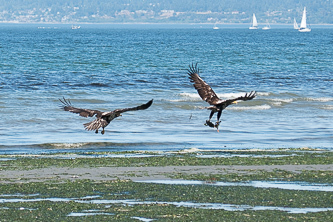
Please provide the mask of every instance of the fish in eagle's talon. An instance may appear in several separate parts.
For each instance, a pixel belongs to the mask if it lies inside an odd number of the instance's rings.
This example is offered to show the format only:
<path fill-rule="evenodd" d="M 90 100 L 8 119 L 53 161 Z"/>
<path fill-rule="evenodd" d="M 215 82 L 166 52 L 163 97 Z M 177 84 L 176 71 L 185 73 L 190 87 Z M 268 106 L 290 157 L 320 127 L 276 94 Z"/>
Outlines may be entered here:
<path fill-rule="evenodd" d="M 204 125 L 214 128 L 214 124 L 208 120 L 206 120 L 206 123 Z"/>

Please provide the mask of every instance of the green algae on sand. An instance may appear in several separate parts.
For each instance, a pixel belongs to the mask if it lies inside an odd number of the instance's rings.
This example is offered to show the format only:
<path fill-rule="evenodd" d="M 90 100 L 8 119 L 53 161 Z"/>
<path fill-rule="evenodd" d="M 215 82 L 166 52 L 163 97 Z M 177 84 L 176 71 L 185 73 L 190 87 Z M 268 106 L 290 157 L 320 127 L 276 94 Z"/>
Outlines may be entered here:
<path fill-rule="evenodd" d="M 88 153 L 79 155 L 74 153 L 63 154 L 41 155 L 0 155 L 0 182 L 0 214 L 3 221 L 89 221 L 93 220 L 106 221 L 136 221 L 140 218 L 153 219 L 159 221 L 220 221 L 222 217 L 224 221 L 290 221 L 332 221 L 333 192 L 306 190 L 290 190 L 274 188 L 262 188 L 247 186 L 214 186 L 214 182 L 219 181 L 241 182 L 258 180 L 273 181 L 290 181 L 316 183 L 332 186 L 332 152 L 300 149 L 294 150 L 260 151 L 232 151 L 152 153 L 150 157 L 108 157 L 107 153 Z M 132 181 L 133 179 L 162 178 L 179 178 L 189 180 L 199 180 L 208 182 L 197 185 L 141 183 Z M 90 173 L 92 179 L 82 179 Z M 302 213 L 289 212 L 291 208 Z M 217 209 L 209 205 L 223 207 Z M 130 154 L 123 152 L 118 155 Z"/>

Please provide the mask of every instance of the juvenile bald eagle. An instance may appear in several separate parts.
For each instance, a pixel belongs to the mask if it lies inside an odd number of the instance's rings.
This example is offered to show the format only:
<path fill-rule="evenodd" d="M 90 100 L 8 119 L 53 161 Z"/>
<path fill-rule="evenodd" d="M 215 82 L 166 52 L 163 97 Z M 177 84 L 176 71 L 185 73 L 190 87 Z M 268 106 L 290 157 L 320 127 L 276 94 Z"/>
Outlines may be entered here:
<path fill-rule="evenodd" d="M 104 112 L 96 110 L 85 109 L 77 108 L 73 107 L 69 99 L 67 99 L 67 101 L 64 97 L 63 100 L 59 99 L 62 104 L 62 108 L 66 111 L 79 114 L 80 116 L 87 117 L 91 117 L 96 116 L 96 119 L 88 123 L 83 124 L 86 130 L 90 131 L 95 130 L 95 133 L 98 133 L 98 129 L 102 127 L 103 129 L 100 134 L 104 134 L 105 132 L 104 128 L 114 119 L 122 115 L 121 114 L 121 113 L 129 111 L 143 110 L 148 108 L 152 105 L 153 101 L 154 100 L 150 100 L 148 103 L 135 107 L 131 108 L 117 109 L 112 111 L 106 112 Z"/>
<path fill-rule="evenodd" d="M 236 103 L 236 101 L 241 100 L 245 101 L 250 100 L 251 100 L 256 97 L 256 92 L 254 91 L 249 92 L 251 93 L 246 93 L 245 96 L 238 97 L 233 99 L 225 100 L 221 100 L 216 94 L 213 90 L 199 75 L 199 69 L 196 63 L 194 66 L 193 64 L 189 66 L 188 72 L 189 78 L 192 83 L 194 83 L 193 85 L 202 99 L 203 100 L 207 102 L 212 106 L 208 107 L 204 107 L 207 109 L 212 111 L 211 112 L 208 120 L 206 120 L 206 125 L 217 128 L 217 131 L 219 125 L 221 121 L 219 121 L 223 110 L 227 107 L 233 103 Z M 210 121 L 213 116 L 217 111 L 217 122 L 214 124 Z"/>

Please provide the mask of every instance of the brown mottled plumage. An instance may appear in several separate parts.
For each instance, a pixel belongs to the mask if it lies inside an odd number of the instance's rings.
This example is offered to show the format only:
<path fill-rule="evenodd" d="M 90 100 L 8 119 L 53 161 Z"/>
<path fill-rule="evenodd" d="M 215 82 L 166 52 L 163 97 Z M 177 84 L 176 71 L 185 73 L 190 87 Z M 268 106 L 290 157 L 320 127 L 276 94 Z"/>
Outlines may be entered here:
<path fill-rule="evenodd" d="M 79 114 L 80 116 L 87 117 L 91 117 L 96 116 L 96 119 L 88 123 L 84 124 L 85 129 L 90 131 L 95 130 L 95 133 L 98 133 L 98 129 L 102 127 L 103 129 L 101 133 L 104 134 L 105 130 L 104 129 L 112 120 L 122 115 L 121 114 L 121 113 L 129 111 L 143 110 L 149 108 L 153 102 L 153 100 L 151 100 L 147 103 L 136 107 L 131 108 L 117 109 L 112 111 L 106 112 L 102 112 L 98 110 L 94 110 L 78 108 L 73 107 L 70 101 L 70 100 L 63 98 L 63 100 L 59 99 L 63 106 L 62 106 L 65 111 L 69 111 L 70 112 Z"/>
<path fill-rule="evenodd" d="M 211 110 L 210 117 L 209 115 L 209 120 L 206 121 L 206 125 L 211 126 L 209 127 L 214 127 L 218 128 L 220 122 L 219 120 L 221 116 L 223 110 L 230 105 L 238 100 L 242 100 L 244 101 L 251 100 L 256 97 L 256 92 L 254 91 L 249 92 L 251 93 L 246 93 L 245 96 L 238 97 L 234 99 L 225 100 L 221 100 L 216 94 L 213 90 L 199 75 L 199 69 L 196 63 L 194 66 L 193 64 L 189 66 L 188 72 L 189 78 L 193 84 L 193 85 L 202 99 L 207 102 L 212 106 L 208 107 L 205 107 L 210 110 Z M 210 121 L 213 116 L 217 111 L 217 121 L 215 125 L 212 123 Z"/>

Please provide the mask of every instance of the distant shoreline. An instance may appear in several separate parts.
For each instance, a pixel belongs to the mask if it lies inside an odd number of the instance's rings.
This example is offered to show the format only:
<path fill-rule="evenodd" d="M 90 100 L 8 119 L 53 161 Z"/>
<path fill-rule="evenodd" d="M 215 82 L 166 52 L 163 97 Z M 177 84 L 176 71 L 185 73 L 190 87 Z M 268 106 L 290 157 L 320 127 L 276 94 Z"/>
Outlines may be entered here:
<path fill-rule="evenodd" d="M 4 21 L 0 21 L 0 24 L 19 24 L 23 25 L 24 24 L 28 24 L 32 25 L 34 24 L 38 25 L 42 24 L 55 25 L 66 25 L 81 24 L 85 24 L 94 25 L 92 24 L 101 25 L 126 25 L 126 24 L 130 25 L 134 25 L 138 24 L 143 25 L 213 25 L 216 23 L 180 23 L 176 23 L 160 22 L 162 23 L 156 22 L 157 23 L 149 22 L 125 22 L 121 23 L 115 22 L 116 23 L 109 22 L 105 23 L 101 22 L 79 22 L 67 23 L 47 22 L 39 22 L 41 23 L 35 22 L 16 22 L 14 21 L 10 22 Z M 236 26 L 241 26 L 248 25 L 251 23 L 217 23 L 217 25 Z M 271 26 L 288 26 L 293 25 L 293 23 L 272 23 Z M 316 24 L 309 24 L 312 26 L 333 26 L 333 24 L 325 23 L 320 23 Z M 264 23 L 259 23 L 259 25 L 262 25 L 266 23 Z"/>

